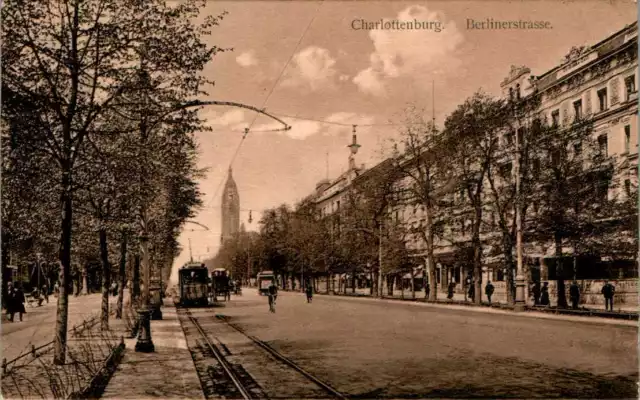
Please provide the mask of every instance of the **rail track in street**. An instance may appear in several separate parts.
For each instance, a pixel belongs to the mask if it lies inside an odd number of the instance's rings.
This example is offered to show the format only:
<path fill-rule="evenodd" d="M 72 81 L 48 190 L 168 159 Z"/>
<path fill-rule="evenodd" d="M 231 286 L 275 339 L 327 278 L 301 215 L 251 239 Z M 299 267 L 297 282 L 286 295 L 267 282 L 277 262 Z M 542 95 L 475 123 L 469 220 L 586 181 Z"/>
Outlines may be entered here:
<path fill-rule="evenodd" d="M 229 321 L 225 316 L 204 312 L 196 318 L 189 308 L 178 307 L 178 316 L 202 386 L 203 393 L 207 399 L 231 398 L 236 399 L 299 398 L 325 398 L 346 399 L 346 396 L 281 353 L 262 340 L 248 334 L 241 328 Z"/>

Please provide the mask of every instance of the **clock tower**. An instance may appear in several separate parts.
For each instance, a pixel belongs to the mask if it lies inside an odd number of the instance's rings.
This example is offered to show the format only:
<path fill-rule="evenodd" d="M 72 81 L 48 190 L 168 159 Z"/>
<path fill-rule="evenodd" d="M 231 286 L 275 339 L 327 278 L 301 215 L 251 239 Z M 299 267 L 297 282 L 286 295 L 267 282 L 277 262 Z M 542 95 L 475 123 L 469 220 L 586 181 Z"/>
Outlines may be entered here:
<path fill-rule="evenodd" d="M 240 210 L 240 204 L 237 186 L 232 176 L 231 166 L 228 171 L 228 177 L 224 187 L 222 199 L 221 243 L 233 238 L 239 231 L 240 220 L 239 216 Z"/>

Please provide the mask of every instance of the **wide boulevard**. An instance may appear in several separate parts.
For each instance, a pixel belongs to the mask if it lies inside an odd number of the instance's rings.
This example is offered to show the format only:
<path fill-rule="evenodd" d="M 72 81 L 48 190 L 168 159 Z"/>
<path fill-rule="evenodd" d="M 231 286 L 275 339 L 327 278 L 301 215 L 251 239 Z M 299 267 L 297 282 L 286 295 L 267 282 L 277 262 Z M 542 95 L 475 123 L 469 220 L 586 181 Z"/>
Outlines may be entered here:
<path fill-rule="evenodd" d="M 269 313 L 266 297 L 258 296 L 255 289 L 245 288 L 241 296 L 233 296 L 229 303 L 203 312 L 221 314 L 251 335 L 256 336 L 344 394 L 361 398 L 384 397 L 515 397 L 520 398 L 543 397 L 578 397 L 582 398 L 635 397 L 638 374 L 637 343 L 637 327 L 609 321 L 595 320 L 584 321 L 538 318 L 531 316 L 453 309 L 445 307 L 333 296 L 315 295 L 310 305 L 300 293 L 281 292 L 277 298 L 276 313 Z"/>

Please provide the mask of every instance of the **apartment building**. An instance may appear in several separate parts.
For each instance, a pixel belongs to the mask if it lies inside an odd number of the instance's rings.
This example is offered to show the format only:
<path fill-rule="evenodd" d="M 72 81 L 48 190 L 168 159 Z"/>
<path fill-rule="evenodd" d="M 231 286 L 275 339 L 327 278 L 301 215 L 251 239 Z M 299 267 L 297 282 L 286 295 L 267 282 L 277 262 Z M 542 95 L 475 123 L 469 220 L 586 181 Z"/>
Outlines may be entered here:
<path fill-rule="evenodd" d="M 545 119 L 547 123 L 568 130 L 576 120 L 587 119 L 593 122 L 593 134 L 600 152 L 613 158 L 615 166 L 613 184 L 608 191 L 609 199 L 623 199 L 638 186 L 638 109 L 637 86 L 638 79 L 637 34 L 637 23 L 633 23 L 593 45 L 572 48 L 558 66 L 536 76 L 527 66 L 513 66 L 501 84 L 501 95 L 505 100 L 524 101 L 535 96 L 539 99 L 536 115 Z M 472 270 L 471 253 L 465 244 L 471 240 L 471 220 L 463 206 L 466 194 L 458 188 L 450 188 L 441 195 L 451 206 L 444 211 L 447 223 L 442 226 L 434 247 L 436 285 L 441 293 L 451 282 L 456 282 L 456 292 L 467 291 L 464 280 Z M 614 279 L 617 286 L 617 303 L 637 304 L 637 281 L 637 260 L 615 260 L 617 264 L 607 264 L 607 274 L 577 272 L 576 277 L 584 290 L 584 299 L 589 302 L 601 301 L 599 290 L 604 279 Z M 419 231 L 427 224 L 424 206 L 407 197 L 390 210 L 390 219 L 405 225 L 410 234 L 406 236 L 406 245 L 418 262 L 424 263 L 412 275 L 419 280 L 426 276 L 425 244 Z M 524 265 L 528 291 L 533 285 L 548 281 L 553 302 L 555 296 L 554 243 L 550 240 L 537 242 L 525 241 L 523 245 Z M 354 179 L 367 174 L 364 168 L 356 168 L 351 156 L 349 170 L 332 182 L 326 180 L 319 183 L 313 197 L 323 216 L 330 215 L 340 210 Z M 506 301 L 506 270 L 501 247 L 491 246 L 499 231 L 484 228 L 480 238 L 486 244 L 483 248 L 482 286 L 490 279 L 495 287 L 494 300 Z M 508 153 L 501 168 L 505 174 L 514 174 L 515 160 Z M 486 227 L 495 227 L 495 216 L 488 207 L 484 215 Z M 509 145 L 514 139 L 513 132 L 506 132 L 500 140 Z M 398 189 L 412 184 L 405 179 L 398 182 Z M 572 257 L 572 248 L 562 248 L 565 255 Z M 598 260 L 601 266 L 612 260 Z M 529 212 L 536 213 L 535 203 Z M 580 151 L 577 145 L 572 151 Z"/>

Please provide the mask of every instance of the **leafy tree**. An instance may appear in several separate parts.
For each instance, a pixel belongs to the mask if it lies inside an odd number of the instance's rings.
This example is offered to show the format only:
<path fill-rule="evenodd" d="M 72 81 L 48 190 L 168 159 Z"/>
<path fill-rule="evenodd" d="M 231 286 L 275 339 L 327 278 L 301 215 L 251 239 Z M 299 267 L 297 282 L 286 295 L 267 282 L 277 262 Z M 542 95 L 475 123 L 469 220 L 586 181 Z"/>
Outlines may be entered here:
<path fill-rule="evenodd" d="M 476 93 L 462 104 L 446 119 L 444 133 L 446 146 L 452 150 L 455 155 L 452 165 L 456 172 L 459 187 L 465 191 L 467 199 L 467 207 L 466 214 L 471 221 L 471 241 L 474 252 L 473 262 L 474 292 L 475 296 L 473 300 L 477 304 L 481 303 L 481 291 L 482 251 L 481 229 L 483 224 L 483 214 L 485 203 L 485 185 L 488 172 L 498 145 L 498 138 L 503 128 L 503 105 L 501 101 L 489 97 L 481 93 Z"/>
<path fill-rule="evenodd" d="M 437 239 L 437 231 L 436 227 L 439 223 L 439 219 L 446 218 L 446 214 L 440 214 L 442 198 L 451 191 L 455 182 L 450 169 L 450 159 L 451 151 L 442 133 L 437 131 L 432 122 L 425 120 L 423 111 L 413 107 L 407 109 L 406 113 L 401 142 L 403 149 L 402 155 L 399 151 L 395 156 L 395 164 L 400 178 L 397 182 L 396 193 L 396 200 L 399 206 L 405 206 L 411 204 L 423 206 L 425 216 L 425 225 L 406 233 L 417 234 L 421 236 L 425 245 L 427 264 L 428 280 L 431 285 L 429 300 L 436 300 L 437 296 L 434 250 Z"/>
<path fill-rule="evenodd" d="M 555 264 L 559 307 L 567 307 L 564 280 L 569 278 L 570 267 L 563 262 L 563 246 L 573 245 L 574 260 L 581 250 L 583 240 L 589 237 L 589 231 L 606 216 L 609 189 L 612 189 L 612 180 L 614 168 L 613 161 L 600 147 L 593 133 L 593 121 L 587 118 L 578 118 L 571 122 L 567 121 L 561 126 L 551 126 L 542 121 L 535 141 L 536 153 L 540 166 L 535 172 L 538 179 L 537 189 L 531 199 L 540 204 L 535 220 L 536 236 L 552 240 L 554 244 Z"/>
<path fill-rule="evenodd" d="M 156 86 L 157 99 L 172 107 L 193 95 L 202 94 L 200 87 L 208 82 L 198 74 L 219 48 L 206 46 L 201 39 L 203 31 L 218 23 L 219 18 L 209 16 L 199 28 L 192 23 L 204 1 L 186 0 L 172 7 L 161 0 L 140 2 L 134 1 L 96 0 L 88 1 L 66 0 L 61 2 L 48 1 L 40 2 L 8 1 L 2 7 L 2 16 L 5 26 L 2 33 L 3 105 L 3 119 L 11 125 L 25 118 L 37 128 L 28 131 L 29 139 L 54 169 L 61 213 L 59 257 L 62 267 L 54 357 L 56 364 L 63 364 L 65 359 L 68 303 L 67 285 L 70 276 L 75 180 L 83 148 L 91 136 L 96 134 L 106 111 L 121 107 L 118 101 L 139 75 L 134 66 L 142 53 L 146 56 L 147 70 L 163 77 L 164 87 Z M 23 107 L 27 102 L 33 107 Z"/>

